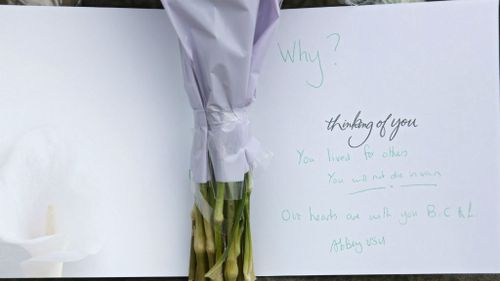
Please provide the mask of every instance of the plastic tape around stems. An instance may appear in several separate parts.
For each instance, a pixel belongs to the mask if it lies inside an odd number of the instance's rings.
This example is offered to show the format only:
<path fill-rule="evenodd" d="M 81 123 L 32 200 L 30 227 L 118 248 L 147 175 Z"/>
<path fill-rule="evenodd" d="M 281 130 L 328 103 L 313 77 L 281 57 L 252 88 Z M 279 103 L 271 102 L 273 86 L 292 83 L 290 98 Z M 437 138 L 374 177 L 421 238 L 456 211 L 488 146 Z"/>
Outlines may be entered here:
<path fill-rule="evenodd" d="M 211 221 L 213 217 L 213 208 L 209 201 L 215 202 L 217 189 L 215 188 L 213 183 L 210 182 L 202 184 L 197 183 L 191 179 L 191 190 L 193 194 L 196 206 L 201 213 L 203 217 L 207 220 Z M 238 182 L 228 182 L 224 183 L 224 200 L 231 200 L 233 201 L 238 200 L 242 200 L 244 196 L 244 181 Z M 202 192 L 201 188 L 207 188 Z"/>
<path fill-rule="evenodd" d="M 240 182 L 233 182 L 225 183 L 225 188 L 224 199 L 227 200 L 240 200 L 242 199 L 244 194 L 243 195 L 244 182 L 242 181 Z"/>
<path fill-rule="evenodd" d="M 224 126 L 229 126 L 237 124 L 249 125 L 249 119 L 247 109 L 246 107 L 238 108 L 233 108 L 229 110 L 226 110 L 213 107 L 210 107 L 206 109 L 197 109 L 193 110 L 195 125 L 195 127 L 200 128 L 214 128 Z"/>
<path fill-rule="evenodd" d="M 205 199 L 205 198 L 201 192 L 201 189 L 202 185 L 197 183 L 193 181 L 191 181 L 191 190 L 193 194 L 195 203 L 196 206 L 202 215 L 206 220 L 211 221 L 213 217 L 213 209 L 210 205 L 207 199 Z"/>

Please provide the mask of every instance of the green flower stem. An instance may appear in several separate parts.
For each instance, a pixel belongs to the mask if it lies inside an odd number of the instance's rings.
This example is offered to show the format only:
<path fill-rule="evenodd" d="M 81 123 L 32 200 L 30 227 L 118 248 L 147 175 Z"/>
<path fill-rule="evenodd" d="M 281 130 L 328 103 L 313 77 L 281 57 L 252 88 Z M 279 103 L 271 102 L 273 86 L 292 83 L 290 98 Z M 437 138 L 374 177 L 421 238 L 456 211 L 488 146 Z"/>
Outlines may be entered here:
<path fill-rule="evenodd" d="M 242 236 L 237 234 L 239 231 L 237 227 L 233 227 L 232 232 L 226 232 L 226 236 L 227 240 L 226 243 L 226 247 L 221 257 L 217 261 L 215 265 L 207 272 L 206 277 L 207 277 L 213 280 L 223 280 L 222 269 L 227 265 L 225 263 L 230 252 L 233 244 L 233 240 L 235 240 L 237 236 Z M 244 207 L 243 200 L 238 200 L 236 206 L 234 221 L 237 223 L 241 220 L 244 212 Z M 242 191 L 245 192 L 245 190 Z"/>
<path fill-rule="evenodd" d="M 251 233 L 250 222 L 250 197 L 252 189 L 253 189 L 251 176 L 249 172 L 245 176 L 245 193 L 244 197 L 245 203 L 244 217 L 245 221 L 244 237 L 244 247 L 243 270 L 242 268 L 244 279 L 246 281 L 254 281 L 256 278 L 253 266 L 253 254 Z"/>
<path fill-rule="evenodd" d="M 253 262 L 253 253 L 250 226 L 250 197 L 252 189 L 251 175 L 247 173 L 244 180 L 242 193 L 244 198 L 236 200 L 226 200 L 226 193 L 237 190 L 230 185 L 236 183 L 230 183 L 212 182 L 200 186 L 201 193 L 213 209 L 213 220 L 204 220 L 199 211 L 195 217 L 194 230 L 194 238 L 196 261 L 196 272 L 195 281 L 205 281 L 200 277 L 201 271 L 206 272 L 205 277 L 215 281 L 255 281 L 255 276 Z M 199 250 L 197 246 L 198 236 L 202 236 L 205 250 L 203 257 L 199 256 Z M 210 240 L 214 240 L 213 242 L 215 249 L 215 261 L 209 256 L 214 256 L 213 252 L 209 249 Z M 206 269 L 206 262 L 208 258 L 209 267 Z M 229 198 L 235 198 L 234 194 L 230 194 Z M 204 230 L 200 234 L 200 228 Z M 200 218 L 202 223 L 198 222 Z"/>
<path fill-rule="evenodd" d="M 223 263 L 224 244 L 223 229 L 224 216 L 223 212 L 224 208 L 225 188 L 225 183 L 216 182 L 216 197 L 214 205 L 214 228 L 215 244 L 215 248 L 216 264 L 210 268 L 211 275 L 206 276 L 215 281 L 223 281 L 222 265 Z"/>
<path fill-rule="evenodd" d="M 217 182 L 216 185 L 216 192 L 217 190 L 216 196 L 216 200 L 214 210 L 214 224 L 218 227 L 220 226 L 222 231 L 222 226 L 224 219 L 223 213 L 224 205 L 225 185 L 224 183 Z"/>
<path fill-rule="evenodd" d="M 224 202 L 225 184 L 217 182 L 216 185 L 217 192 L 216 195 L 216 200 L 214 210 L 215 237 L 215 243 L 216 259 L 219 260 L 222 256 L 223 251 L 224 247 L 222 232 L 223 232 L 223 225 L 224 217 L 223 212 Z"/>
<path fill-rule="evenodd" d="M 240 247 L 241 245 L 241 232 L 240 221 L 234 221 L 234 227 L 233 236 L 226 261 L 225 270 L 225 281 L 236 281 L 239 274 L 238 261 L 238 257 L 241 251 Z M 242 201 L 244 200 L 239 200 Z"/>
<path fill-rule="evenodd" d="M 191 239 L 190 259 L 188 281 L 195 281 L 196 275 L 196 256 L 194 250 L 194 241 L 195 221 L 195 210 L 196 206 L 194 206 L 191 213 L 192 226 Z"/>
<path fill-rule="evenodd" d="M 226 221 L 226 232 L 228 236 L 232 231 L 234 223 L 235 209 L 236 208 L 235 205 L 236 205 L 235 200 L 227 200 L 226 203 L 226 208 L 225 212 L 226 218 L 225 223 Z M 226 239 L 229 240 L 229 238 Z"/>
<path fill-rule="evenodd" d="M 205 281 L 205 274 L 207 270 L 206 261 L 206 248 L 205 244 L 204 221 L 200 211 L 195 207 L 195 213 L 194 246 L 194 250 L 196 257 L 196 281 Z"/>
<path fill-rule="evenodd" d="M 203 218 L 206 241 L 205 247 L 208 260 L 208 265 L 210 269 L 215 263 L 215 245 L 214 240 L 213 229 L 211 221 L 205 218 Z M 210 204 L 209 188 L 209 184 L 200 184 L 200 191 L 202 195 L 209 204 Z"/>

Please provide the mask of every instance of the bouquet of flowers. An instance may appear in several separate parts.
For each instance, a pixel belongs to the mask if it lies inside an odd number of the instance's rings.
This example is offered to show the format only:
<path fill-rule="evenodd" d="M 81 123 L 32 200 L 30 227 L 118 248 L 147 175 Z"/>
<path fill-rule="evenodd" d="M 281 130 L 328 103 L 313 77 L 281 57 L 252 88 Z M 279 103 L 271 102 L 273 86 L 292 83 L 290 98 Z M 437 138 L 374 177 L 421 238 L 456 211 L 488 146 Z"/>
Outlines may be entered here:
<path fill-rule="evenodd" d="M 215 280 L 255 280 L 250 225 L 250 196 L 252 189 L 251 173 L 259 160 L 266 157 L 258 142 L 251 134 L 248 113 L 249 107 L 255 99 L 257 81 L 270 37 L 279 17 L 279 0 L 164 0 L 163 3 L 179 39 L 185 86 L 194 115 L 195 127 L 191 158 L 191 173 L 195 203 L 192 213 L 192 242 L 189 275 L 189 280 L 204 280 L 208 278 Z"/>

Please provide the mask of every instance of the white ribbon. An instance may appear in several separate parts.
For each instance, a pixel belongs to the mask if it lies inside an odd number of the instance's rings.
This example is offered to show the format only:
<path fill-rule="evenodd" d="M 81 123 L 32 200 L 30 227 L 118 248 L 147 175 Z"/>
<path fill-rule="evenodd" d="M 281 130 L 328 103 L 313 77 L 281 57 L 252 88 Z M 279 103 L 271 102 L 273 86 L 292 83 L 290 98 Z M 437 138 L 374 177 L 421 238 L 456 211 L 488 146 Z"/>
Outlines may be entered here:
<path fill-rule="evenodd" d="M 261 162 L 270 157 L 269 153 L 264 152 L 256 138 L 253 137 L 250 131 L 250 124 L 246 107 L 229 110 L 223 110 L 214 108 L 210 108 L 206 110 L 194 110 L 195 129 L 192 153 L 191 157 L 193 180 L 196 182 L 206 182 L 210 180 L 209 154 L 214 171 L 214 175 L 217 181 L 226 182 L 234 182 L 241 181 L 240 176 L 253 169 Z"/>

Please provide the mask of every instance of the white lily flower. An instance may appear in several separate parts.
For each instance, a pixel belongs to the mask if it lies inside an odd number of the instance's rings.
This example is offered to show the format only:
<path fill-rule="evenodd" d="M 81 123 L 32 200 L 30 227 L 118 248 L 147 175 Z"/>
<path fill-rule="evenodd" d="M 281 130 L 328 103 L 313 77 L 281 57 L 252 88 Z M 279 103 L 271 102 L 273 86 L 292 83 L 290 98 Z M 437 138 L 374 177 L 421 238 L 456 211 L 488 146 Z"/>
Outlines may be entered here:
<path fill-rule="evenodd" d="M 63 138 L 52 129 L 43 129 L 33 131 L 25 135 L 13 145 L 0 151 L 0 241 L 23 247 L 32 257 L 22 263 L 22 267 L 26 277 L 54 277 L 61 276 L 64 262 L 76 261 L 96 253 L 100 250 L 102 243 L 97 230 L 98 220 L 95 211 L 97 206 L 86 178 L 83 167 L 78 160 L 67 139 Z"/>

